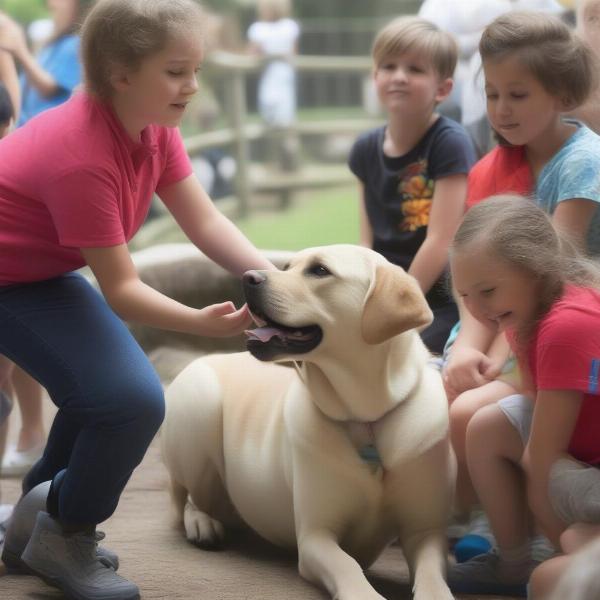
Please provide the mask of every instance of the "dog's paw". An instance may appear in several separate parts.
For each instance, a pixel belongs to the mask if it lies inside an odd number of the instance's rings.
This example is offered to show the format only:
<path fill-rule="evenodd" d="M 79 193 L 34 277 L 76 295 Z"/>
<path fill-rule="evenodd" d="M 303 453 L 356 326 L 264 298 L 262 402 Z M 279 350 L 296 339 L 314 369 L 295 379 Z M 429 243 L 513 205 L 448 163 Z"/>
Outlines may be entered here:
<path fill-rule="evenodd" d="M 184 512 L 184 527 L 187 540 L 205 550 L 217 550 L 222 548 L 225 536 L 225 532 L 222 524 L 205 513 L 201 512 L 194 506 L 188 502 L 185 507 Z"/>
<path fill-rule="evenodd" d="M 413 600 L 454 600 L 454 596 L 449 589 L 446 584 L 442 584 L 438 585 L 435 584 L 431 585 L 425 585 L 413 588 Z"/>

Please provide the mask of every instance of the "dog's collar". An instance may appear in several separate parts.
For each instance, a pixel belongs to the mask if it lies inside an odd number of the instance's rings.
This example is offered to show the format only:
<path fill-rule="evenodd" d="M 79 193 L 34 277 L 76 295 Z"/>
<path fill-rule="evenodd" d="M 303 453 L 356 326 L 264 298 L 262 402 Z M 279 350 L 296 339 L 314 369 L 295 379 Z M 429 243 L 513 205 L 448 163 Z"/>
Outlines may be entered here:
<path fill-rule="evenodd" d="M 374 426 L 376 422 L 368 422 L 348 421 L 348 427 L 355 433 L 352 435 L 349 430 L 349 435 L 354 439 L 353 443 L 356 444 L 356 437 L 359 437 L 359 445 L 357 447 L 357 451 L 361 459 L 371 467 L 377 469 L 382 467 L 381 459 L 375 443 L 375 437 Z"/>

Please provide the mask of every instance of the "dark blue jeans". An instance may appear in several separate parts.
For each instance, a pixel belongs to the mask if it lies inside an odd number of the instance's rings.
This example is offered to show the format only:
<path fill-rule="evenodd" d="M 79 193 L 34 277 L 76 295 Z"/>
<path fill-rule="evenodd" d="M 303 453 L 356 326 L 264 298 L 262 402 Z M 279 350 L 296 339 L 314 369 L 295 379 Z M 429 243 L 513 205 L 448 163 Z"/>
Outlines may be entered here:
<path fill-rule="evenodd" d="M 50 431 L 44 454 L 27 475 L 23 483 L 24 492 L 44 481 L 53 480 L 48 506 L 53 506 L 58 518 L 72 524 L 97 524 L 108 518 L 115 511 L 120 496 L 135 467 L 140 463 L 164 416 L 164 396 L 160 381 L 144 353 L 121 320 L 114 314 L 100 294 L 80 275 L 71 273 L 50 280 L 23 285 L 0 287 L 0 351 L 28 372 L 46 388 L 58 411 Z"/>

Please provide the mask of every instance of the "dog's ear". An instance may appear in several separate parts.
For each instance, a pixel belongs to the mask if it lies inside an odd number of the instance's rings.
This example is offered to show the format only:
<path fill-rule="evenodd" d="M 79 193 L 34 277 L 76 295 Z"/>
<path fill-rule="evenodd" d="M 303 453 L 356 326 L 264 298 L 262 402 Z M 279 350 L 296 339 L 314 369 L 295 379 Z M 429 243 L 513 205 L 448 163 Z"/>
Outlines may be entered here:
<path fill-rule="evenodd" d="M 362 318 L 361 329 L 364 340 L 369 344 L 378 344 L 402 332 L 431 323 L 433 316 L 424 296 L 415 279 L 409 276 L 399 267 L 390 264 L 377 266 L 375 272 L 375 280 L 367 296 Z"/>

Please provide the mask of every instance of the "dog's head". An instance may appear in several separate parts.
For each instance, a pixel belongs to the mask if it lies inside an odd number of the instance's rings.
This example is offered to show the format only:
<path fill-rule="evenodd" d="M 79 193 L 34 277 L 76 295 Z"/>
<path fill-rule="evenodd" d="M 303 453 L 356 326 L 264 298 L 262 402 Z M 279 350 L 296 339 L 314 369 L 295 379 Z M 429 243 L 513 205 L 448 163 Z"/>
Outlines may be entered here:
<path fill-rule="evenodd" d="M 415 279 L 371 250 L 354 245 L 336 245 L 308 249 L 298 252 L 282 271 L 248 271 L 243 278 L 244 291 L 248 305 L 258 327 L 248 333 L 247 348 L 256 358 L 267 361 L 272 360 L 308 359 L 312 355 L 330 346 L 334 348 L 353 346 L 356 352 L 360 352 L 360 345 L 372 345 L 379 344 L 405 331 L 428 324 L 432 319 L 432 314 Z"/>

